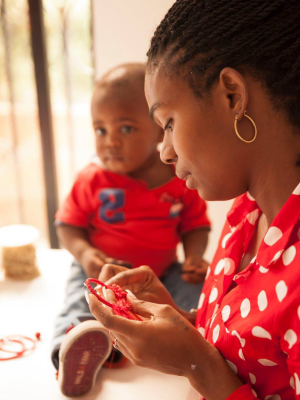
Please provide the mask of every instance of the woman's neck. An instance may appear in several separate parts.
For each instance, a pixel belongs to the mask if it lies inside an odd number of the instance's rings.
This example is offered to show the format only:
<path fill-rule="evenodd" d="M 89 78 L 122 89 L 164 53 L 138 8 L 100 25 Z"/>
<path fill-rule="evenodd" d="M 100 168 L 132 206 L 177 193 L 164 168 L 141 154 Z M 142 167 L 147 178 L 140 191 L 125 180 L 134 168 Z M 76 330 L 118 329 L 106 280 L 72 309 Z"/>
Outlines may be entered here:
<path fill-rule="evenodd" d="M 296 135 L 286 131 L 286 135 L 291 135 L 285 140 L 276 140 L 276 136 L 265 151 L 259 156 L 254 168 L 254 172 L 250 181 L 248 191 L 255 199 L 266 218 L 269 226 L 290 196 L 293 191 L 300 181 L 300 166 L 296 166 L 297 157 L 297 153 L 300 152 L 300 134 Z"/>

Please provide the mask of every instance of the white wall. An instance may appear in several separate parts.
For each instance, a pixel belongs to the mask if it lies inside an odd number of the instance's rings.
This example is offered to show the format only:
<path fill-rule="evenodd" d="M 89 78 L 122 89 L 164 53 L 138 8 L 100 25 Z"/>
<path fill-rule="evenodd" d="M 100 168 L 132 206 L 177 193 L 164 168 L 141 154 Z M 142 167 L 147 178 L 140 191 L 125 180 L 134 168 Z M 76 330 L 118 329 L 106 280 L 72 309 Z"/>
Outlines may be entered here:
<path fill-rule="evenodd" d="M 98 78 L 111 67 L 121 63 L 135 61 L 146 61 L 146 55 L 153 32 L 167 11 L 175 1 L 173 0 L 93 0 L 93 6 L 94 48 L 96 72 L 96 78 Z M 209 202 L 208 206 L 208 210 L 213 226 L 208 247 L 205 255 L 208 261 L 211 261 L 220 234 L 225 220 L 226 214 L 232 202 Z"/>
<path fill-rule="evenodd" d="M 94 48 L 96 72 L 96 78 L 100 76 L 110 68 L 121 63 L 135 61 L 146 62 L 146 55 L 152 35 L 156 27 L 174 2 L 174 0 L 93 0 L 93 8 Z"/>

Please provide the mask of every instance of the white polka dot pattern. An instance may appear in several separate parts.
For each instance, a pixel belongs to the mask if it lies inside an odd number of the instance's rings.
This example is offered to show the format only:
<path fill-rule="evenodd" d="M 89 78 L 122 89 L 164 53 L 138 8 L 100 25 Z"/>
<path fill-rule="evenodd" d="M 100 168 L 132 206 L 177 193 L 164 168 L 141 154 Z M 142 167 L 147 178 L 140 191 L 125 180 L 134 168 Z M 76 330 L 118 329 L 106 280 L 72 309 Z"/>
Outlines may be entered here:
<path fill-rule="evenodd" d="M 214 313 L 210 323 L 210 328 L 211 328 L 213 324 L 216 317 L 216 313 L 215 315 Z"/>
<path fill-rule="evenodd" d="M 226 258 L 224 259 L 225 263 L 224 268 L 224 273 L 225 275 L 229 275 L 233 274 L 233 273 L 235 269 L 235 265 L 234 261 L 230 258 Z"/>
<path fill-rule="evenodd" d="M 235 400 L 241 400 L 241 393 L 249 393 L 247 399 L 254 398 L 251 392 L 252 389 L 257 392 L 257 397 L 261 400 L 300 400 L 300 384 L 298 366 L 293 360 L 298 360 L 300 341 L 300 306 L 299 293 L 300 269 L 296 267 L 300 264 L 300 184 L 299 194 L 293 195 L 275 218 L 262 241 L 256 255 L 242 271 L 236 270 L 251 240 L 260 211 L 255 201 L 250 200 L 246 194 L 237 198 L 225 224 L 224 234 L 219 243 L 219 247 L 211 265 L 211 272 L 203 290 L 206 295 L 204 304 L 197 317 L 197 325 L 206 327 L 206 337 L 220 352 L 237 375 L 250 385 L 231 398 Z M 232 267 L 232 275 L 225 275 Z M 220 307 L 216 313 L 216 304 Z"/>
<path fill-rule="evenodd" d="M 258 361 L 261 365 L 268 366 L 273 366 L 277 365 L 277 363 L 267 359 L 258 359 Z"/>
<path fill-rule="evenodd" d="M 233 330 L 232 333 L 232 335 L 237 337 L 239 340 L 242 347 L 244 347 L 246 342 L 245 339 L 241 338 L 237 331 L 235 330 Z"/>
<path fill-rule="evenodd" d="M 245 361 L 245 359 L 242 349 L 239 349 L 239 350 L 238 354 L 241 359 Z"/>
<path fill-rule="evenodd" d="M 224 269 L 224 274 L 226 275 L 230 275 L 234 272 L 235 266 L 235 264 L 233 260 L 229 258 L 224 258 L 219 261 L 215 269 L 214 274 L 217 275 L 219 275 Z"/>
<path fill-rule="evenodd" d="M 223 239 L 222 241 L 222 245 L 221 245 L 224 250 L 226 247 L 227 242 L 232 235 L 232 232 L 231 232 L 227 234 L 226 234 Z"/>
<path fill-rule="evenodd" d="M 295 246 L 291 245 L 286 251 L 285 250 L 282 257 L 284 266 L 287 266 L 292 263 L 296 255 L 296 250 Z"/>
<path fill-rule="evenodd" d="M 299 377 L 297 373 L 294 374 L 295 386 L 296 394 L 299 395 L 300 393 L 300 382 Z"/>
<path fill-rule="evenodd" d="M 277 252 L 273 258 L 271 262 L 272 263 L 276 263 L 274 262 L 278 261 L 281 256 L 283 252 L 283 250 L 281 250 Z"/>
<path fill-rule="evenodd" d="M 262 273 L 266 273 L 270 270 L 269 269 L 262 266 L 260 266 L 259 269 L 260 272 Z"/>
<path fill-rule="evenodd" d="M 259 215 L 259 210 L 257 209 L 253 211 L 247 215 L 247 219 L 251 225 L 255 225 L 257 219 Z"/>
<path fill-rule="evenodd" d="M 251 305 L 249 299 L 247 298 L 246 299 L 245 298 L 241 304 L 241 305 L 240 309 L 242 318 L 246 318 L 248 315 L 251 309 Z"/>
<path fill-rule="evenodd" d="M 252 332 L 253 336 L 261 338 L 264 338 L 272 340 L 271 334 L 266 330 L 263 328 L 259 326 L 256 326 L 252 328 Z"/>
<path fill-rule="evenodd" d="M 229 319 L 230 313 L 231 310 L 229 305 L 228 305 L 224 306 L 224 307 L 221 312 L 223 321 L 225 322 Z"/>
<path fill-rule="evenodd" d="M 275 290 L 279 301 L 279 302 L 283 302 L 281 301 L 286 297 L 288 289 L 286 283 L 282 280 L 276 284 Z"/>
<path fill-rule="evenodd" d="M 211 271 L 211 267 L 209 266 L 208 265 L 207 272 L 205 277 L 205 281 L 209 276 Z"/>
<path fill-rule="evenodd" d="M 290 386 L 293 387 L 291 388 L 295 390 L 295 382 L 294 377 L 291 377 L 290 380 Z"/>
<path fill-rule="evenodd" d="M 205 335 L 205 329 L 203 327 L 199 327 L 198 330 L 204 338 Z"/>
<path fill-rule="evenodd" d="M 263 290 L 259 293 L 258 298 L 258 307 L 261 312 L 263 311 L 267 308 L 268 304 L 267 296 L 265 291 Z"/>
<path fill-rule="evenodd" d="M 223 269 L 224 269 L 224 265 L 225 265 L 224 259 L 223 259 L 219 261 L 214 271 L 215 276 L 216 275 L 220 274 Z"/>
<path fill-rule="evenodd" d="M 250 373 L 249 372 L 250 382 L 253 384 L 257 383 L 256 382 L 256 378 L 254 374 Z"/>
<path fill-rule="evenodd" d="M 226 359 L 225 360 L 231 369 L 236 375 L 238 371 L 236 365 L 230 361 Z"/>
<path fill-rule="evenodd" d="M 214 287 L 211 292 L 210 296 L 209 297 L 209 303 L 211 303 L 215 301 L 217 299 L 218 295 L 218 289 L 215 287 Z"/>
<path fill-rule="evenodd" d="M 247 196 L 249 200 L 254 201 L 255 201 L 254 197 L 251 196 L 249 192 L 247 192 Z"/>
<path fill-rule="evenodd" d="M 284 340 L 288 342 L 289 346 L 289 349 L 291 349 L 297 341 L 297 336 L 294 330 L 290 329 L 288 330 L 287 330 L 284 336 Z"/>
<path fill-rule="evenodd" d="M 273 246 L 282 236 L 283 235 L 281 230 L 279 228 L 275 227 L 270 227 L 265 236 L 264 241 L 268 246 Z"/>
<path fill-rule="evenodd" d="M 300 195 L 300 183 L 295 189 L 292 194 L 295 195 Z"/>
<path fill-rule="evenodd" d="M 213 331 L 213 341 L 215 344 L 218 339 L 220 331 L 220 326 L 218 325 L 217 324 Z"/>
<path fill-rule="evenodd" d="M 205 298 L 205 293 L 202 292 L 200 296 L 198 305 L 198 309 L 201 309 Z"/>

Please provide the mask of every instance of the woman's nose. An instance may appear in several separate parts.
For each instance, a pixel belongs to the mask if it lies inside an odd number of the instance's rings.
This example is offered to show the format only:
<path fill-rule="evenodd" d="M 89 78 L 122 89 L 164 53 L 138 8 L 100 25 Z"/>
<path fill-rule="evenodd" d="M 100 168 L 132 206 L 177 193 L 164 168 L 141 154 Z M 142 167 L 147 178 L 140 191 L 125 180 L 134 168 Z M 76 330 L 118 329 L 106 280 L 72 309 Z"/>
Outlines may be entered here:
<path fill-rule="evenodd" d="M 162 161 L 163 162 L 167 164 L 171 164 L 176 162 L 177 160 L 177 155 L 173 147 L 173 145 L 171 139 L 168 134 L 169 133 L 165 133 L 164 136 L 164 138 L 161 146 L 160 157 Z"/>

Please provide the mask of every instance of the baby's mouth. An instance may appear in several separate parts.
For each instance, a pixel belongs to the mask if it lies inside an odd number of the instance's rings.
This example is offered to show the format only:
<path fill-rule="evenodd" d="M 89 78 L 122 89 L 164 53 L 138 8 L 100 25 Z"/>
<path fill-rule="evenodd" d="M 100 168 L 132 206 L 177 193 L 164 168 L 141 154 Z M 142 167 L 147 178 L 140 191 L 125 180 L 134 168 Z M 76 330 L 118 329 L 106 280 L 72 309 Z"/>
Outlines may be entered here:
<path fill-rule="evenodd" d="M 109 155 L 104 158 L 106 162 L 107 161 L 124 161 L 124 157 L 123 157 L 119 155 Z"/>

